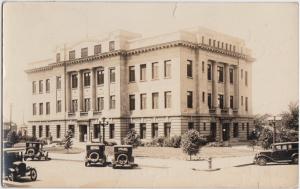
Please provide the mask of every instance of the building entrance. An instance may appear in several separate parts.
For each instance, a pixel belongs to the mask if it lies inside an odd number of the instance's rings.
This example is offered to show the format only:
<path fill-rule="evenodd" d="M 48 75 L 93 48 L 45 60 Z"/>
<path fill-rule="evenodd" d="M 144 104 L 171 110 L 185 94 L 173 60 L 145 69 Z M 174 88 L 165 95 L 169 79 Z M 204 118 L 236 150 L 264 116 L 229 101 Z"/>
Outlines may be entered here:
<path fill-rule="evenodd" d="M 216 124 L 215 122 L 211 122 L 211 128 L 210 133 L 212 140 L 212 141 L 216 141 L 216 131 L 217 133 Z"/>
<path fill-rule="evenodd" d="M 87 125 L 79 125 L 79 142 L 86 142 L 87 140 Z"/>
<path fill-rule="evenodd" d="M 222 126 L 222 131 L 223 141 L 228 141 L 230 137 L 230 127 L 229 129 L 230 124 L 228 123 L 223 123 Z"/>

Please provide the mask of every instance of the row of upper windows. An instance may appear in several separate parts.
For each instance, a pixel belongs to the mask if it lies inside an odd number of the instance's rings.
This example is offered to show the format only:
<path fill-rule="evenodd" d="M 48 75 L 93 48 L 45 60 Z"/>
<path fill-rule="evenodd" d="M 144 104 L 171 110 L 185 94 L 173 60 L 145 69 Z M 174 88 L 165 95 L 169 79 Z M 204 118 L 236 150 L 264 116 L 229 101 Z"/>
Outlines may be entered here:
<path fill-rule="evenodd" d="M 43 93 L 43 85 L 44 81 L 43 80 L 39 80 L 38 83 L 38 85 L 39 93 Z M 59 76 L 57 77 L 56 78 L 56 89 L 61 89 L 61 77 Z M 46 88 L 46 93 L 49 93 L 50 91 L 50 79 L 46 79 L 45 82 L 46 87 L 45 90 Z M 38 82 L 34 81 L 32 83 L 32 93 L 35 94 L 36 94 L 37 90 L 37 83 Z"/>
<path fill-rule="evenodd" d="M 94 55 L 100 54 L 102 52 L 102 48 L 101 44 L 99 44 L 94 46 Z M 89 56 L 88 53 L 88 47 L 84 47 L 86 48 L 81 48 L 81 58 L 84 58 Z M 74 60 L 76 57 L 76 51 L 74 50 L 70 51 L 69 52 L 69 60 Z M 115 49 L 115 41 L 110 41 L 109 44 L 109 51 L 114 51 Z M 56 62 L 60 62 L 61 60 L 61 58 L 60 53 L 57 53 L 56 56 Z"/>
<path fill-rule="evenodd" d="M 36 114 L 43 115 L 44 113 L 44 103 L 33 103 L 33 109 L 32 107 L 33 113 L 32 111 L 33 115 L 38 115 Z M 50 113 L 50 102 L 46 102 L 45 105 L 46 103 L 46 115 L 49 115 Z M 57 112 L 61 112 L 61 100 L 58 100 L 57 103 Z M 37 107 L 39 110 L 37 113 Z M 38 104 L 38 107 L 37 106 Z"/>
<path fill-rule="evenodd" d="M 231 44 L 222 42 L 223 41 L 219 41 L 209 38 L 208 41 L 208 45 L 214 47 L 221 49 L 230 51 L 235 52 L 236 52 L 236 46 Z M 204 36 L 202 36 L 202 43 L 206 43 L 204 41 Z"/>

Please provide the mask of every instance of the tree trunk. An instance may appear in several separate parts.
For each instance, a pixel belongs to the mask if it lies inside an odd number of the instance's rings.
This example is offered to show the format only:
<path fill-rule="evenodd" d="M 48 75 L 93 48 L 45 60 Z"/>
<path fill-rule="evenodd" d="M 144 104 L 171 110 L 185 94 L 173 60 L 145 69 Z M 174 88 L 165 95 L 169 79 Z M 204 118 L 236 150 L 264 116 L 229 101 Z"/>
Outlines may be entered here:
<path fill-rule="evenodd" d="M 190 160 L 191 162 L 191 157 L 192 155 L 190 153 Z"/>

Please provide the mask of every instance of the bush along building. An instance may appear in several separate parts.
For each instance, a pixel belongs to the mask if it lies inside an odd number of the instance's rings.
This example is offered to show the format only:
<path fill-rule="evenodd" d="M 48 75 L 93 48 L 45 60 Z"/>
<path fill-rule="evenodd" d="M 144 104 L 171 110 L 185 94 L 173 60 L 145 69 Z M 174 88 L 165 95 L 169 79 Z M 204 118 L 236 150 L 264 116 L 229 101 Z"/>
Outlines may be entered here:
<path fill-rule="evenodd" d="M 170 137 L 176 135 L 181 135 L 189 129 L 196 129 L 203 135 L 210 136 L 211 140 L 219 142 L 226 141 L 233 143 L 247 140 L 247 136 L 253 128 L 252 109 L 252 64 L 254 60 L 251 56 L 250 50 L 246 48 L 243 40 L 204 28 L 198 27 L 146 38 L 142 38 L 139 34 L 121 30 L 112 32 L 105 36 L 63 45 L 56 49 L 56 55 L 51 59 L 29 64 L 26 72 L 32 85 L 32 94 L 31 105 L 32 116 L 28 130 L 28 134 L 41 138 L 53 136 L 53 140 L 61 140 L 69 129 L 73 131 L 76 142 L 98 141 L 103 135 L 103 126 L 99 127 L 99 121 L 104 117 L 108 123 L 105 127 L 105 140 L 120 143 L 130 129 L 135 129 L 143 141 L 147 141 L 161 136 Z"/>

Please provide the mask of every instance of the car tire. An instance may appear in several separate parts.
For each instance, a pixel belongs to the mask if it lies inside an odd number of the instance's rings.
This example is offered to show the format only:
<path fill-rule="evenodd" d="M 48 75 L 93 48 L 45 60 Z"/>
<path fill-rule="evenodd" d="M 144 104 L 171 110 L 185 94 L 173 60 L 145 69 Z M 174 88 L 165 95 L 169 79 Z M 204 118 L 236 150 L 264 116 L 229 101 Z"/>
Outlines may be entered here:
<path fill-rule="evenodd" d="M 17 180 L 16 179 L 16 176 L 14 172 L 10 172 L 8 176 L 8 180 L 13 181 Z"/>
<path fill-rule="evenodd" d="M 34 181 L 37 179 L 37 172 L 33 167 L 30 171 L 30 178 L 33 182 Z"/>
<path fill-rule="evenodd" d="M 294 164 L 298 164 L 298 155 L 297 155 L 293 157 L 292 162 Z"/>
<path fill-rule="evenodd" d="M 117 162 L 122 165 L 123 165 L 127 164 L 128 160 L 128 156 L 125 154 L 120 154 L 117 158 Z"/>
<path fill-rule="evenodd" d="M 27 161 L 27 157 L 24 157 L 24 161 Z"/>
<path fill-rule="evenodd" d="M 267 162 L 267 159 L 266 158 L 260 157 L 259 159 L 258 157 L 257 164 L 261 166 L 265 166 Z"/>
<path fill-rule="evenodd" d="M 87 162 L 85 162 L 85 167 L 88 167 L 89 165 L 89 163 Z"/>
<path fill-rule="evenodd" d="M 113 169 L 116 169 L 116 165 L 114 163 L 112 166 Z"/>

